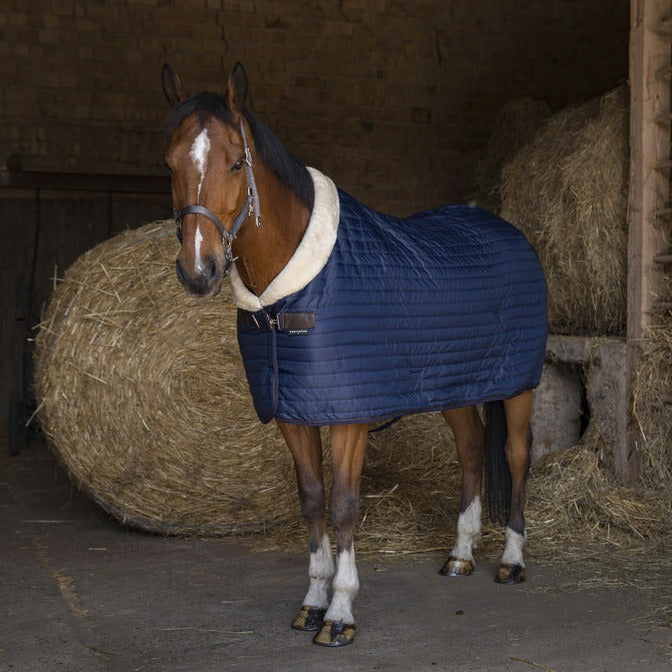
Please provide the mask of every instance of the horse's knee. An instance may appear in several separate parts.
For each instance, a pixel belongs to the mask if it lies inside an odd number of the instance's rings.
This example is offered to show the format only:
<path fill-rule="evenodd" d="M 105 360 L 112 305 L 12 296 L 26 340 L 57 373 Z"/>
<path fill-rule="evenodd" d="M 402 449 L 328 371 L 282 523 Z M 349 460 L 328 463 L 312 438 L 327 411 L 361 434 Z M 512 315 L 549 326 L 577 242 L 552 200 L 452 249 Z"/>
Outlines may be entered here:
<path fill-rule="evenodd" d="M 531 433 L 528 425 L 508 427 L 508 434 L 505 446 L 505 455 L 513 476 L 516 472 L 526 474 L 529 469 L 531 452 Z"/>

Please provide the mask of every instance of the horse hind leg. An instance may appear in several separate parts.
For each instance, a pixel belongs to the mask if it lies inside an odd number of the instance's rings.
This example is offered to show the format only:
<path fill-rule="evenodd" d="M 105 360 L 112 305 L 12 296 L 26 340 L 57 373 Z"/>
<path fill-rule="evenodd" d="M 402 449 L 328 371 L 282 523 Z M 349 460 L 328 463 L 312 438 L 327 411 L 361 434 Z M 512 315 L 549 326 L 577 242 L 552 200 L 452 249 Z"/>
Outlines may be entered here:
<path fill-rule="evenodd" d="M 309 587 L 298 613 L 291 625 L 293 629 L 304 631 L 318 631 L 324 626 L 324 618 L 329 602 L 329 590 L 335 570 L 330 541 L 326 531 L 324 516 L 325 508 L 325 500 L 322 467 L 322 449 L 319 428 L 291 425 L 279 422 L 277 423 L 294 459 L 301 511 L 307 527 L 308 543 L 310 555 L 309 564 Z"/>
<path fill-rule="evenodd" d="M 526 497 L 526 484 L 530 463 L 530 452 L 532 439 L 530 427 L 530 419 L 532 407 L 532 394 L 530 390 L 502 402 L 505 420 L 505 435 L 504 452 L 509 474 L 502 474 L 502 479 L 507 479 L 508 515 L 506 521 L 506 541 L 497 576 L 495 580 L 499 583 L 513 584 L 525 581 L 525 565 L 523 549 L 527 537 L 524 514 Z"/>
<path fill-rule="evenodd" d="M 484 428 L 474 406 L 446 411 L 443 414 L 454 434 L 457 452 L 462 471 L 462 482 L 461 505 L 457 528 L 457 538 L 449 558 L 441 569 L 440 574 L 450 576 L 467 576 L 472 574 L 475 566 L 473 552 L 481 537 L 481 508 L 480 493 L 484 454 Z"/>

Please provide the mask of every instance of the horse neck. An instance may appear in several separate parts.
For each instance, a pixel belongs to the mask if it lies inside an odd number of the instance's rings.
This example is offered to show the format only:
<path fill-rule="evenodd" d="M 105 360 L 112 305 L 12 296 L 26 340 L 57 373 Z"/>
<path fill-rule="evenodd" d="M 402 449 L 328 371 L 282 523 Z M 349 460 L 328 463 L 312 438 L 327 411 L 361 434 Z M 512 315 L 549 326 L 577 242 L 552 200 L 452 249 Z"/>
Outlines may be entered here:
<path fill-rule="evenodd" d="M 285 266 L 296 250 L 306 230 L 310 216 L 309 210 L 293 190 L 281 182 L 273 172 L 259 159 L 254 160 L 254 171 L 260 199 L 261 223 L 259 227 L 255 226 L 252 216 L 242 228 L 234 244 L 234 253 L 238 258 L 236 265 L 241 279 L 247 288 L 256 295 L 260 295 Z"/>

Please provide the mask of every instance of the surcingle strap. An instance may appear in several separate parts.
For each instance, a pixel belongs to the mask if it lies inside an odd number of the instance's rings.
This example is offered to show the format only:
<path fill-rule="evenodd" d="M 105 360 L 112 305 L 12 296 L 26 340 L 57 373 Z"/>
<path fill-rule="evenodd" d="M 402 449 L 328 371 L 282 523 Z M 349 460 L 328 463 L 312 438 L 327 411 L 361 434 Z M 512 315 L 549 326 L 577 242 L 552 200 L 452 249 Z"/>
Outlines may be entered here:
<path fill-rule="evenodd" d="M 316 316 L 314 312 L 282 312 L 278 313 L 274 316 L 267 311 L 250 312 L 239 309 L 237 319 L 238 326 L 249 330 L 262 330 L 266 331 L 274 329 L 292 334 L 303 334 L 316 327 Z"/>

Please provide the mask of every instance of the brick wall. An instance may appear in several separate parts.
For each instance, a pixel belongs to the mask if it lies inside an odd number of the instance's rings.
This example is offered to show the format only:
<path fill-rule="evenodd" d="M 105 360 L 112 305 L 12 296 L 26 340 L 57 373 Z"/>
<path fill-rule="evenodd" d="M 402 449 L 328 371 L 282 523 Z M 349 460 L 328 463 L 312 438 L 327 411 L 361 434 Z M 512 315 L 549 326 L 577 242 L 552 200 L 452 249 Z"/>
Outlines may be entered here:
<path fill-rule="evenodd" d="M 162 174 L 162 124 L 167 110 L 160 87 L 160 65 L 168 60 L 191 90 L 222 89 L 231 64 L 242 59 L 250 77 L 252 107 L 306 163 L 321 168 L 357 197 L 378 208 L 401 214 L 463 197 L 477 151 L 482 148 L 497 110 L 506 101 L 523 96 L 543 97 L 554 109 L 613 87 L 627 77 L 628 0 L 548 0 L 524 3 L 517 0 L 333 0 L 3 0 L 0 10 L 0 160 L 19 152 L 25 168 L 36 170 Z"/>

